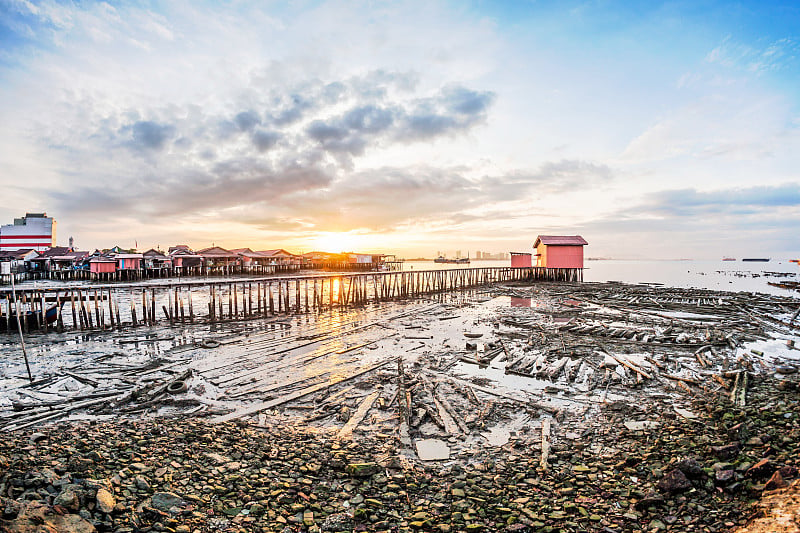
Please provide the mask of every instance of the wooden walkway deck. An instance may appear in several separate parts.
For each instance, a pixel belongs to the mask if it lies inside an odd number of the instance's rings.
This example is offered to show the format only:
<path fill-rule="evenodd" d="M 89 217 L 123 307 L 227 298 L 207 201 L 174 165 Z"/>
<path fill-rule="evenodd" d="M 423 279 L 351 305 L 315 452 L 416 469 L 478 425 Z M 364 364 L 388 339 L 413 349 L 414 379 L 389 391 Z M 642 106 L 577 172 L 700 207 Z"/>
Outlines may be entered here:
<path fill-rule="evenodd" d="M 393 272 L 346 273 L 214 280 L 205 279 L 104 284 L 85 284 L 77 286 L 17 289 L 15 301 L 10 288 L 0 289 L 0 332 L 17 332 L 17 313 L 20 313 L 23 331 L 40 330 L 44 331 L 87 330 L 145 326 L 160 323 L 176 324 L 241 320 L 285 314 L 318 312 L 338 307 L 350 307 L 400 298 L 412 298 L 433 293 L 463 289 L 507 281 L 582 281 L 582 269 L 568 269 L 486 267 L 458 269 Z M 49 324 L 44 320 L 42 310 L 54 307 L 56 311 L 55 320 Z"/>

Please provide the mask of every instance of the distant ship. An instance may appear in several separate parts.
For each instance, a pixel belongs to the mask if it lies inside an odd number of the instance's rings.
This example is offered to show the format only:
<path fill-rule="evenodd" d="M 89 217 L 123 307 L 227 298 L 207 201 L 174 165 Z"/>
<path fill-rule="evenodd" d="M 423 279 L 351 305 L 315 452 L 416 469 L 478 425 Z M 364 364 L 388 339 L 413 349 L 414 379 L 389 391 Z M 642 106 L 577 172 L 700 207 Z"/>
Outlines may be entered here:
<path fill-rule="evenodd" d="M 462 264 L 470 264 L 470 258 L 450 259 L 446 258 L 442 256 L 437 257 L 439 258 L 434 259 L 434 263 L 439 263 Z"/>
<path fill-rule="evenodd" d="M 743 258 L 742 261 L 745 262 L 769 262 L 771 258 Z"/>
<path fill-rule="evenodd" d="M 722 261 L 736 261 L 736 259 L 735 258 L 727 257 L 723 257 Z"/>

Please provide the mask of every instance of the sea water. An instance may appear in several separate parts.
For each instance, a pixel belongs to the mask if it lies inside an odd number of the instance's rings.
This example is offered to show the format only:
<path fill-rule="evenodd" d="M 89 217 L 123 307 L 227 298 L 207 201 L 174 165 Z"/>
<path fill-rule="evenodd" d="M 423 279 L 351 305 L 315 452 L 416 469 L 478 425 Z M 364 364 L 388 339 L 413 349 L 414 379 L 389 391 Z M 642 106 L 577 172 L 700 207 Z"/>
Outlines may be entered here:
<path fill-rule="evenodd" d="M 763 262 L 677 260 L 669 261 L 641 260 L 596 260 L 585 262 L 584 281 L 591 282 L 619 281 L 624 283 L 639 284 L 646 283 L 662 285 L 669 287 L 696 288 L 737 292 L 744 291 L 793 296 L 800 297 L 800 292 L 773 286 L 768 284 L 784 281 L 796 282 L 800 280 L 800 269 L 797 264 L 786 260 Z M 404 263 L 403 271 L 463 268 L 497 267 L 510 266 L 510 261 L 486 261 L 474 260 L 469 264 L 443 264 L 430 261 L 409 261 Z"/>

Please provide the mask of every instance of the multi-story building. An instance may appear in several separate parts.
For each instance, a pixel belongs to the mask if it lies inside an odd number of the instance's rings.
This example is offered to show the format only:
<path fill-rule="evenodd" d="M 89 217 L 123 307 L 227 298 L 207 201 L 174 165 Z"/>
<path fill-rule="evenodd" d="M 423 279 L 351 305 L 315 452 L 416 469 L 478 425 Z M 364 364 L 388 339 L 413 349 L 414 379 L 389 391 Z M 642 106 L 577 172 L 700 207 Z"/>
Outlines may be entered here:
<path fill-rule="evenodd" d="M 14 219 L 14 223 L 0 226 L 0 250 L 33 249 L 40 252 L 56 245 L 56 222 L 53 218 L 47 217 L 46 213 L 27 213 L 24 217 Z"/>

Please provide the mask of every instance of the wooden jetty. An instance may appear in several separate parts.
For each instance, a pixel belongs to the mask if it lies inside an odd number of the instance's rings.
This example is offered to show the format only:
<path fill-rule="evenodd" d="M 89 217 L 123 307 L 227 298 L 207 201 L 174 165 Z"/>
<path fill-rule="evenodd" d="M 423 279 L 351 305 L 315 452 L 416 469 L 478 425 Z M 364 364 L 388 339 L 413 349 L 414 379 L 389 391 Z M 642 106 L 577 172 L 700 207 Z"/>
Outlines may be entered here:
<path fill-rule="evenodd" d="M 137 269 L 118 269 L 112 272 L 93 272 L 87 269 L 29 270 L 19 274 L 16 278 L 17 282 L 29 280 L 78 281 L 109 282 L 128 282 L 155 279 L 198 277 L 254 276 L 259 277 L 291 273 L 296 273 L 309 267 L 299 264 L 251 265 L 232 264 L 210 265 L 203 264 L 194 266 L 141 268 Z"/>
<path fill-rule="evenodd" d="M 401 298 L 411 298 L 439 292 L 458 290 L 499 282 L 516 281 L 582 281 L 582 269 L 486 267 L 458 269 L 392 272 L 345 273 L 215 280 L 102 284 L 95 284 L 67 287 L 17 288 L 15 302 L 10 289 L 0 289 L 0 332 L 17 332 L 16 312 L 35 317 L 44 317 L 47 309 L 55 307 L 56 317 L 54 322 L 22 320 L 24 329 L 48 331 L 86 330 L 203 322 L 210 323 L 273 316 L 277 314 L 295 314 L 358 306 Z"/>

